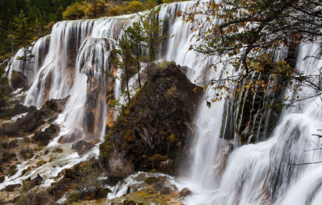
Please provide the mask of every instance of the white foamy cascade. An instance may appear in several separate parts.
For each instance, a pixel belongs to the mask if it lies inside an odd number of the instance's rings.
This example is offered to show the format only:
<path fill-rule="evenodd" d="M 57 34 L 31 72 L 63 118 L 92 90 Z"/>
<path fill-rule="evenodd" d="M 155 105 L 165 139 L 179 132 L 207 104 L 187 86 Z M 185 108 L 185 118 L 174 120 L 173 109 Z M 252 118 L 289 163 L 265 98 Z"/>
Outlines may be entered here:
<path fill-rule="evenodd" d="M 181 183 L 194 191 L 194 195 L 185 200 L 186 204 L 216 204 L 221 205 L 250 204 L 254 205 L 273 204 L 281 204 L 285 205 L 294 204 L 320 204 L 322 191 L 321 186 L 321 165 L 322 158 L 320 151 L 321 140 L 315 136 L 322 124 L 322 118 L 321 99 L 309 100 L 301 102 L 295 107 L 289 110 L 285 110 L 278 125 L 269 139 L 263 142 L 245 145 L 240 147 L 235 142 L 236 148 L 227 158 L 223 158 L 222 154 L 227 148 L 220 138 L 220 134 L 222 110 L 220 103 L 209 109 L 202 105 L 196 117 L 197 126 L 196 139 L 195 149 L 194 160 L 190 168 L 189 180 Z M 306 55 L 314 55 L 316 48 L 313 44 L 300 46 L 297 69 L 307 74 L 317 72 L 317 68 L 322 65 L 322 61 L 302 60 Z M 303 89 L 302 98 L 311 95 L 314 91 L 307 87 Z M 226 165 L 222 171 L 221 163 Z M 288 95 L 293 95 L 290 91 Z"/>

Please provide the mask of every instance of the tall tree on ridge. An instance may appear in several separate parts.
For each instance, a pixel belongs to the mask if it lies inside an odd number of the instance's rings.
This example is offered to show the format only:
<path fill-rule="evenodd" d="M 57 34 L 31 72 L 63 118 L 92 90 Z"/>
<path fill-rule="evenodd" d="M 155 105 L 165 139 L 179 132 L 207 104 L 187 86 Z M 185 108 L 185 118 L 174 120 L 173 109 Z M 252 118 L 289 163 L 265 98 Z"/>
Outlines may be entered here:
<path fill-rule="evenodd" d="M 19 60 L 23 61 L 22 68 L 23 72 L 25 72 L 26 71 L 27 61 L 31 58 L 33 57 L 32 53 L 32 36 L 33 28 L 28 25 L 27 18 L 23 12 L 22 9 L 19 15 L 15 20 L 14 22 L 15 30 L 14 32 L 16 44 L 20 46 L 23 50 L 23 54 L 22 56 L 18 56 L 18 60 Z"/>

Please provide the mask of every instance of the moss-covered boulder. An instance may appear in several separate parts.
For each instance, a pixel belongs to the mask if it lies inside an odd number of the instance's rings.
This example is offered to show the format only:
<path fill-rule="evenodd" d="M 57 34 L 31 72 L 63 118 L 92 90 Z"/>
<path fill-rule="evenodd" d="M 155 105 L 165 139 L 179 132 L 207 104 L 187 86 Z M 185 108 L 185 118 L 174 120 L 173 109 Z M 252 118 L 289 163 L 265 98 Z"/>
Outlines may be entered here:
<path fill-rule="evenodd" d="M 123 110 L 114 125 L 110 130 L 106 137 L 105 141 L 100 147 L 101 152 L 100 159 L 103 165 L 111 176 L 118 177 L 124 177 L 136 171 L 159 171 L 173 174 L 180 162 L 181 156 L 184 152 L 185 144 L 191 131 L 190 129 L 192 120 L 201 94 L 201 89 L 194 89 L 195 87 L 180 70 L 180 66 L 171 63 L 164 68 L 159 68 L 153 73 L 154 77 L 149 80 L 137 93 Z"/>
<path fill-rule="evenodd" d="M 24 88 L 22 89 L 27 89 L 28 85 L 28 81 L 26 76 L 22 73 L 14 70 L 12 72 L 11 81 L 11 85 L 13 89 Z"/>

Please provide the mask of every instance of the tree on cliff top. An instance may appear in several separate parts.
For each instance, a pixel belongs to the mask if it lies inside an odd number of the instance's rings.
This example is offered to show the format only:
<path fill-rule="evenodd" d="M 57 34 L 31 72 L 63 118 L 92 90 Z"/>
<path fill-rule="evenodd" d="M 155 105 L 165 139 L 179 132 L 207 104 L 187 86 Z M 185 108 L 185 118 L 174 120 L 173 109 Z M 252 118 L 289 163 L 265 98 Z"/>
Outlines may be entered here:
<path fill-rule="evenodd" d="M 134 56 L 132 53 L 133 49 L 133 45 L 130 40 L 128 35 L 125 32 L 125 34 L 121 36 L 118 40 L 118 45 L 117 43 L 118 49 L 115 49 L 116 53 L 118 54 L 120 59 L 117 61 L 118 67 L 124 69 L 125 80 L 127 89 L 126 94 L 127 94 L 128 102 L 130 101 L 130 92 L 129 87 L 130 73 L 131 71 L 130 70 L 133 66 L 135 62 Z"/>
<path fill-rule="evenodd" d="M 26 69 L 26 65 L 28 60 L 33 57 L 32 53 L 33 40 L 32 42 L 33 32 L 33 28 L 29 25 L 27 21 L 27 17 L 25 15 L 22 10 L 17 18 L 15 18 L 14 25 L 15 29 L 14 32 L 15 40 L 15 44 L 21 46 L 19 47 L 23 49 L 23 55 L 18 57 L 17 59 L 22 61 L 23 62 L 22 66 L 22 70 L 25 71 Z"/>
<path fill-rule="evenodd" d="M 129 26 L 128 28 L 124 30 L 125 36 L 126 34 L 129 38 L 129 43 L 130 43 L 133 50 L 132 49 L 132 54 L 134 57 L 134 63 L 137 69 L 138 75 L 138 79 L 140 88 L 142 87 L 141 82 L 141 78 L 140 71 L 141 69 L 140 62 L 143 60 L 142 51 L 144 48 L 144 44 L 145 38 L 143 34 L 143 30 L 141 27 L 140 22 L 134 22 L 133 25 Z"/>
<path fill-rule="evenodd" d="M 160 50 L 161 43 L 164 39 L 169 37 L 165 34 L 163 34 L 164 22 L 166 20 L 159 20 L 158 15 L 161 7 L 157 7 L 157 2 L 153 0 L 146 1 L 145 8 L 149 9 L 144 15 L 140 16 L 140 21 L 136 22 L 124 29 L 123 28 L 124 34 L 119 40 L 118 44 L 119 50 L 117 51 L 120 55 L 121 61 L 122 61 L 121 66 L 125 67 L 125 72 L 128 73 L 128 68 L 136 68 L 138 74 L 138 78 L 140 89 L 141 87 L 141 78 L 140 71 L 141 69 L 140 62 L 144 61 L 149 64 L 147 70 L 154 69 L 154 63 L 158 58 L 158 54 Z M 127 76 L 131 76 L 126 73 L 127 85 L 129 80 Z M 130 99 L 129 92 L 128 94 L 128 99 Z M 143 55 L 144 52 L 147 55 Z"/>
<path fill-rule="evenodd" d="M 163 34 L 164 24 L 164 22 L 168 19 L 164 19 L 162 20 L 158 19 L 158 15 L 162 7 L 158 6 L 157 7 L 157 2 L 153 0 L 148 0 L 146 3 L 146 8 L 149 9 L 145 15 L 141 17 L 140 21 L 142 26 L 142 30 L 145 38 L 145 44 L 147 52 L 146 60 L 149 62 L 153 62 L 157 60 L 160 49 L 161 43 L 164 39 L 168 38 L 170 37 L 166 35 L 168 34 Z"/>
<path fill-rule="evenodd" d="M 8 94 L 10 91 L 10 89 L 7 77 L 6 78 L 6 73 L 4 68 L 0 64 L 0 113 L 2 108 L 7 105 L 7 98 Z"/>
<path fill-rule="evenodd" d="M 209 56 L 219 56 L 216 60 L 208 65 L 209 68 L 217 71 L 217 66 L 223 66 L 219 75 L 223 77 L 219 80 L 213 79 L 203 85 L 205 89 L 215 85 L 215 90 L 219 90 L 220 94 L 215 96 L 213 101 L 221 100 L 225 92 L 229 98 L 236 84 L 245 83 L 245 88 L 248 88 L 255 92 L 258 87 L 263 87 L 267 90 L 277 89 L 278 85 L 270 85 L 266 82 L 253 80 L 251 77 L 254 73 L 258 73 L 262 76 L 267 76 L 272 83 L 276 79 L 281 78 L 295 80 L 293 84 L 286 85 L 295 92 L 301 91 L 300 85 L 306 84 L 314 88 L 321 94 L 322 90 L 318 85 L 313 82 L 315 78 L 320 77 L 320 70 L 317 75 L 304 76 L 299 72 L 295 70 L 295 64 L 293 65 L 281 58 L 277 58 L 277 53 L 284 48 L 295 48 L 299 43 L 318 42 L 322 34 L 322 4 L 320 0 L 260 0 L 256 1 L 250 0 L 223 0 L 218 3 L 215 3 L 219 1 L 197 1 L 191 9 L 187 13 L 179 11 L 177 16 L 182 16 L 186 22 L 192 22 L 193 26 L 192 30 L 199 33 L 194 36 L 196 44 L 191 45 L 190 49 Z M 228 69 L 231 64 L 234 70 Z"/>

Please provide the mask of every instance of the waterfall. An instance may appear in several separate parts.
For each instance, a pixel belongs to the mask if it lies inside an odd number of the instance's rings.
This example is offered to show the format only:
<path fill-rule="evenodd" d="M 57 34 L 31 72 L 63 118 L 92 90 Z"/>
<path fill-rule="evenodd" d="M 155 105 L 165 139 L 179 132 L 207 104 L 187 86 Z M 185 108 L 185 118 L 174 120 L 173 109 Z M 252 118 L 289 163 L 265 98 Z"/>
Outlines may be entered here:
<path fill-rule="evenodd" d="M 258 143 L 247 143 L 241 147 L 239 137 L 234 134 L 230 140 L 222 140 L 222 130 L 231 128 L 230 122 L 223 120 L 228 113 L 224 111 L 224 102 L 217 102 L 209 109 L 202 98 L 195 118 L 196 128 L 195 134 L 192 138 L 192 147 L 194 153 L 187 169 L 183 171 L 187 179 L 180 182 L 180 186 L 190 188 L 194 193 L 191 197 L 187 197 L 184 202 L 191 205 L 200 204 L 216 204 L 220 205 L 253 204 L 259 205 L 268 204 L 280 204 L 284 205 L 295 204 L 322 204 L 322 182 L 321 173 L 322 165 L 313 163 L 322 161 L 320 150 L 321 140 L 313 135 L 317 133 L 322 124 L 321 111 L 321 100 L 305 100 L 288 109 L 283 110 L 279 122 L 270 135 L 263 137 L 264 133 L 260 132 L 261 128 L 254 134 Z M 178 10 L 186 11 L 194 2 L 183 2 L 170 5 L 162 9 L 160 13 L 163 19 L 171 16 L 166 25 L 168 35 L 176 35 L 163 43 L 164 52 L 160 53 L 163 59 L 172 60 L 181 65 L 189 66 L 191 68 L 187 74 L 191 81 L 200 76 L 203 69 L 202 62 L 202 57 L 188 51 L 189 46 L 194 43 L 190 41 L 194 32 L 190 31 L 191 25 L 182 23 L 176 15 Z M 306 74 L 318 72 L 318 68 L 322 65 L 322 60 L 313 62 L 309 59 L 304 60 L 304 56 L 313 56 L 318 45 L 306 44 L 301 46 L 298 52 L 296 68 Z M 310 96 L 314 91 L 308 87 L 304 87 L 300 97 Z M 266 104 L 272 103 L 275 99 L 283 97 L 272 93 L 273 99 L 267 99 Z M 267 127 L 269 114 L 267 114 L 265 119 L 261 119 L 260 124 Z M 286 59 L 285 48 L 275 58 Z M 296 97 L 292 91 L 285 91 L 285 95 L 292 99 Z"/>
<path fill-rule="evenodd" d="M 191 143 L 193 155 L 189 160 L 187 169 L 183 171 L 186 178 L 180 180 L 179 185 L 190 189 L 194 193 L 183 201 L 187 204 L 232 205 L 253 205 L 274 204 L 278 205 L 303 204 L 317 205 L 322 203 L 322 164 L 314 163 L 322 161 L 320 150 L 321 140 L 312 134 L 320 134 L 317 130 L 322 128 L 322 104 L 320 99 L 303 101 L 288 109 L 283 110 L 272 132 L 268 133 L 266 137 L 261 137 L 260 128 L 252 131 L 252 137 L 257 139 L 253 144 L 250 140 L 246 140 L 242 143 L 235 129 L 234 121 L 230 121 L 227 116 L 237 117 L 239 110 L 232 114 L 227 107 L 227 101 L 220 101 L 212 104 L 210 109 L 205 102 L 206 92 L 201 100 L 194 120 L 196 125 L 195 134 L 192 138 Z M 106 101 L 108 92 L 115 99 L 119 99 L 123 102 L 121 95 L 121 80 L 110 78 L 104 72 L 108 72 L 120 77 L 121 71 L 111 67 L 109 61 L 111 50 L 114 44 L 114 38 L 122 34 L 122 28 L 139 19 L 137 14 L 114 17 L 102 18 L 94 20 L 62 21 L 54 25 L 51 35 L 40 39 L 36 42 L 32 52 L 35 56 L 27 66 L 33 69 L 25 71 L 21 70 L 21 62 L 17 60 L 17 56 L 21 55 L 22 50 L 18 51 L 9 71 L 15 70 L 24 73 L 32 84 L 25 99 L 25 105 L 41 107 L 48 99 L 60 99 L 69 97 L 65 110 L 61 113 L 56 121 L 61 127 L 59 135 L 49 146 L 65 142 L 73 142 L 83 139 L 90 141 L 96 138 L 104 139 L 105 127 L 109 120 L 115 120 L 117 113 L 110 111 Z M 190 41 L 196 31 L 191 31 L 192 25 L 184 23 L 176 14 L 179 10 L 186 11 L 192 6 L 194 2 L 181 2 L 162 6 L 159 16 L 160 19 L 168 19 L 165 23 L 164 32 L 173 37 L 164 41 L 159 55 L 162 60 L 174 61 L 182 66 L 188 66 L 187 75 L 191 82 L 199 83 L 206 79 L 197 80 L 205 71 L 205 66 L 216 57 L 206 58 L 202 55 L 198 55 L 189 49 L 194 40 Z M 317 47 L 313 44 L 302 44 L 299 49 L 297 61 L 297 69 L 303 72 L 313 74 L 322 64 L 322 60 L 313 62 L 309 59 L 303 60 L 305 56 L 313 55 Z M 262 117 L 254 115 L 255 120 L 260 119 L 260 125 L 266 126 L 269 115 Z M 302 98 L 315 92 L 308 87 L 303 87 Z M 242 116 L 246 98 L 241 97 L 238 106 Z M 209 78 L 217 78 L 221 67 L 218 67 L 218 72 L 210 72 Z M 292 92 L 286 90 L 284 94 L 293 99 L 297 98 Z M 253 96 L 251 104 L 253 110 L 256 96 Z M 137 75 L 131 79 L 131 84 L 135 83 Z M 242 123 L 243 119 L 239 117 L 238 126 Z M 225 137 L 229 131 L 230 138 Z M 274 99 L 280 97 L 273 95 Z M 267 105 L 271 102 L 268 98 Z M 257 78 L 261 76 L 252 76 Z"/>

